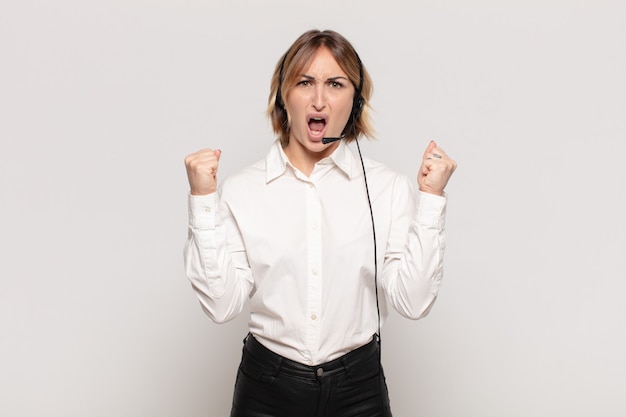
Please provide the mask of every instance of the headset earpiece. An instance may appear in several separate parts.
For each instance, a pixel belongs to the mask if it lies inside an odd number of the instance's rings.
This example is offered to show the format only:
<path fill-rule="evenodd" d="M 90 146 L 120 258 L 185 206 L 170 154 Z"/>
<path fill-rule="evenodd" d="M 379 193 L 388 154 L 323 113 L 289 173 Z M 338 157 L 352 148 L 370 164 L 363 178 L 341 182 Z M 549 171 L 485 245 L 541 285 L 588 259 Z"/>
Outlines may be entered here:
<path fill-rule="evenodd" d="M 359 94 L 357 97 L 356 95 L 353 102 L 352 113 L 351 111 L 352 116 L 351 116 L 355 123 L 357 121 L 363 109 L 364 102 L 363 97 Z"/>

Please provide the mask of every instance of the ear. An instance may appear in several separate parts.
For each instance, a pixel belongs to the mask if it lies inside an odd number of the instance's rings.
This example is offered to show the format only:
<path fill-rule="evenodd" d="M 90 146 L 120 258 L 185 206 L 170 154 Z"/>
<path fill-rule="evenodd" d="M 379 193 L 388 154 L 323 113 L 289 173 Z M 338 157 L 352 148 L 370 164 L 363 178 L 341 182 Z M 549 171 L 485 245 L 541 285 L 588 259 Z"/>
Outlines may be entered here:
<path fill-rule="evenodd" d="M 362 111 L 364 103 L 363 97 L 360 94 L 354 98 L 352 110 L 352 116 L 351 116 L 355 123 L 357 121 Z"/>

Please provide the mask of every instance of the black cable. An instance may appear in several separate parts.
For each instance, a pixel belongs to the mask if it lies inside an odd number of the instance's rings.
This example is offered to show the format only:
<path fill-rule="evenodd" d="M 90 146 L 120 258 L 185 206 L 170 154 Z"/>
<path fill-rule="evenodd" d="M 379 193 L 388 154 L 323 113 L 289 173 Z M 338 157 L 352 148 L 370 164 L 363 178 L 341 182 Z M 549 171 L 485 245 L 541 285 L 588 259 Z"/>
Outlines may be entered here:
<path fill-rule="evenodd" d="M 357 147 L 364 176 L 364 181 L 368 202 L 371 219 L 372 226 L 372 230 L 374 246 L 374 270 L 375 292 L 376 297 L 377 317 L 378 320 L 377 325 L 377 334 L 379 345 L 381 340 L 380 333 L 381 333 L 380 316 L 379 294 L 378 289 L 378 279 L 377 254 L 376 235 L 374 219 L 373 212 L 369 190 L 364 162 L 362 156 L 358 140 L 355 140 Z"/>
<path fill-rule="evenodd" d="M 364 181 L 369 208 L 371 218 L 374 249 L 374 280 L 376 301 L 377 317 L 377 334 L 376 334 L 378 346 L 378 352 L 379 376 L 378 374 L 381 403 L 383 410 L 385 409 L 385 405 L 383 393 L 382 380 L 382 369 L 381 326 L 380 309 L 378 285 L 378 272 L 377 253 L 376 232 L 373 211 L 364 163 L 358 139 L 355 139 L 364 176 Z"/>

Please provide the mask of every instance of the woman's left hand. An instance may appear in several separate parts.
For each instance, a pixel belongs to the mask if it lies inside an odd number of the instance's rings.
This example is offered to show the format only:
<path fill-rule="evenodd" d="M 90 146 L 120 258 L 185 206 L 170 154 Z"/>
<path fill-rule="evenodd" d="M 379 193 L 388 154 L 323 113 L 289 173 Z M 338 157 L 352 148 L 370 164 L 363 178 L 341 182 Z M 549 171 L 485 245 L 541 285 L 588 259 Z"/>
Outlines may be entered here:
<path fill-rule="evenodd" d="M 419 189 L 424 192 L 434 194 L 441 196 L 450 178 L 457 166 L 456 162 L 452 159 L 432 140 L 428 146 L 424 154 L 421 166 L 418 175 L 418 181 Z"/>

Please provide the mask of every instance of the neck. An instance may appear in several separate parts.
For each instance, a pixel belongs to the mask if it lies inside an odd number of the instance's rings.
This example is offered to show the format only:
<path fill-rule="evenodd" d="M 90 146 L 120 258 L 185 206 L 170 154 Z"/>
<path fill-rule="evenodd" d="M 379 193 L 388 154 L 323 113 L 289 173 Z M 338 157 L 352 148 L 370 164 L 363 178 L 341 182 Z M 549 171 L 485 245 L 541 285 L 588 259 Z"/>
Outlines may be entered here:
<path fill-rule="evenodd" d="M 291 164 L 308 177 L 311 175 L 316 163 L 332 154 L 339 145 L 339 141 L 333 143 L 329 145 L 325 145 L 320 151 L 311 150 L 303 146 L 295 139 L 291 138 L 290 142 L 284 147 L 284 151 Z"/>

